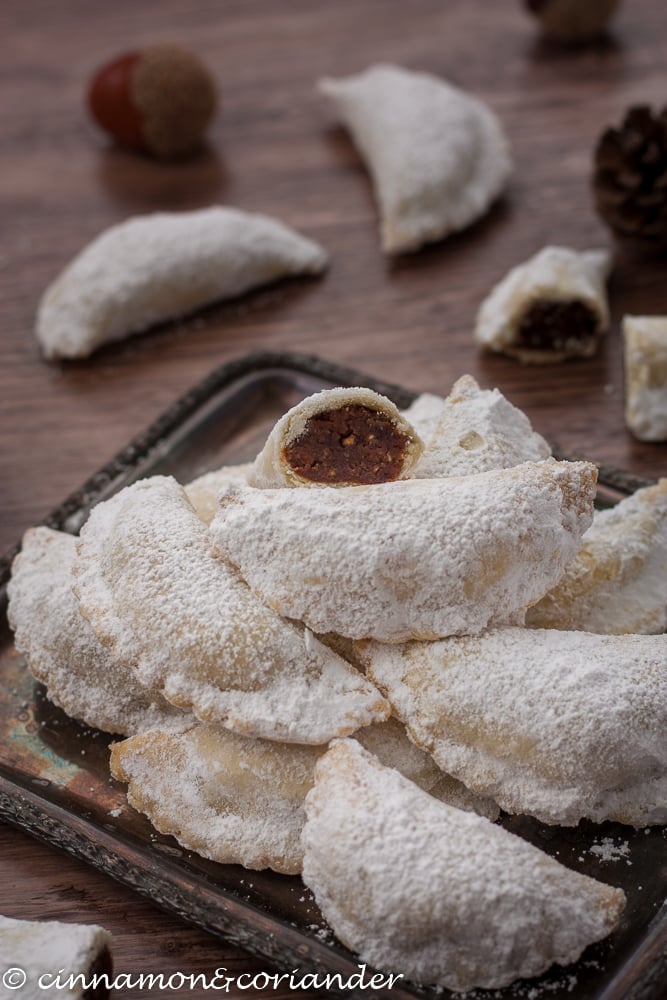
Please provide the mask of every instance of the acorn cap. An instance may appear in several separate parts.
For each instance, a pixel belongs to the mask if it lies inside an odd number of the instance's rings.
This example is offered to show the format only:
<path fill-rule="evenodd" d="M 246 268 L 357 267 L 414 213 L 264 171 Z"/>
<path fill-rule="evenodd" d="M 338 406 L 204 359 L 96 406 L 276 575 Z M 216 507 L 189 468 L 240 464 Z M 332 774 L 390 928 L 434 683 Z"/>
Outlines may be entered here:
<path fill-rule="evenodd" d="M 192 52 L 176 44 L 162 44 L 143 49 L 134 65 L 131 80 L 131 97 L 143 121 L 143 134 L 146 148 L 158 157 L 170 158 L 188 153 L 201 144 L 202 138 L 215 112 L 217 104 L 216 86 L 208 70 Z"/>

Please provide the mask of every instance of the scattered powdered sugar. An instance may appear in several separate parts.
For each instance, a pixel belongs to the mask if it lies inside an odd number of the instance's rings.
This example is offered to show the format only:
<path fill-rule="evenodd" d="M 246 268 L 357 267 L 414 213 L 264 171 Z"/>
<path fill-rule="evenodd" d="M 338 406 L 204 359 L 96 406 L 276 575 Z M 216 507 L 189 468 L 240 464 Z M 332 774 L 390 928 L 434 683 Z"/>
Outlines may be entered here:
<path fill-rule="evenodd" d="M 555 962 L 566 964 L 575 960 L 587 945 L 606 936 L 616 924 L 625 901 L 623 892 L 567 869 L 530 844 L 473 813 L 460 811 L 432 798 L 393 769 L 385 768 L 354 740 L 336 740 L 315 767 L 315 783 L 306 800 L 303 877 L 335 935 L 363 960 L 381 969 L 399 969 L 409 978 L 422 983 L 437 982 L 452 989 L 499 988 L 518 978 L 538 975 Z"/>
<path fill-rule="evenodd" d="M 370 486 L 311 489 L 262 490 L 232 486 L 221 498 L 221 509 L 209 528 L 218 553 L 236 565 L 252 589 L 280 614 L 303 621 L 317 633 L 334 632 L 356 639 L 371 637 L 392 642 L 413 638 L 432 639 L 450 634 L 477 633 L 490 624 L 499 623 L 540 597 L 556 582 L 568 560 L 575 554 L 592 515 L 596 470 L 591 464 L 547 461 L 465 477 L 429 480 L 408 480 Z"/>
<path fill-rule="evenodd" d="M 583 817 L 599 822 L 611 819 L 636 826 L 667 822 L 667 686 L 665 682 L 667 635 L 611 635 L 503 627 L 476 637 L 453 637 L 436 642 L 396 645 L 357 643 L 357 654 L 417 743 L 432 753 L 439 766 L 478 792 L 490 796 L 510 813 L 528 813 L 547 823 L 574 825 Z"/>
<path fill-rule="evenodd" d="M 101 642 L 109 646 L 118 661 L 134 669 L 140 682 L 163 693 L 168 700 L 181 707 L 190 708 L 204 721 L 220 722 L 243 734 L 300 743 L 321 743 L 388 716 L 389 706 L 365 677 L 322 643 L 311 637 L 307 649 L 302 626 L 283 619 L 256 598 L 231 565 L 213 555 L 206 527 L 198 518 L 181 487 L 170 477 L 152 477 L 125 488 L 110 500 L 96 506 L 82 531 L 73 575 L 81 609 Z"/>
<path fill-rule="evenodd" d="M 615 844 L 613 838 L 609 837 L 604 837 L 599 842 L 595 842 L 589 849 L 589 853 L 595 855 L 601 860 L 607 862 L 614 862 L 624 860 L 627 865 L 631 865 L 630 854 L 630 844 L 626 841 Z"/>

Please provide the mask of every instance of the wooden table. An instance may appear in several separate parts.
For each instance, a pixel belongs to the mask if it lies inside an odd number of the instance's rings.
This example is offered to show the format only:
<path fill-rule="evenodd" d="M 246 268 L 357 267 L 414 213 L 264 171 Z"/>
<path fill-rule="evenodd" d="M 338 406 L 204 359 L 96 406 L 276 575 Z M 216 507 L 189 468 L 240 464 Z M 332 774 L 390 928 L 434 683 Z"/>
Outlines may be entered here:
<path fill-rule="evenodd" d="M 362 0 L 271 2 L 267 0 L 160 0 L 124 0 L 92 5 L 85 0 L 3 0 L 0 29 L 3 39 L 0 204 L 2 223 L 0 243 L 0 550 L 8 547 L 178 396 L 215 366 L 253 349 L 307 351 L 417 389 L 445 393 L 458 375 L 470 371 L 484 387 L 497 386 L 528 413 L 536 429 L 566 450 L 652 477 L 667 473 L 667 445 L 639 444 L 624 426 L 620 318 L 627 313 L 667 313 L 666 263 L 617 251 L 610 289 L 612 328 L 596 358 L 547 368 L 526 368 L 506 358 L 481 355 L 470 335 L 479 301 L 507 269 L 550 242 L 582 249 L 612 243 L 593 209 L 590 193 L 591 153 L 598 134 L 632 103 L 660 105 L 666 100 L 667 10 L 662 0 L 626 2 L 608 39 L 576 52 L 552 48 L 538 41 L 534 24 L 517 1 L 491 4 L 482 0 Z M 136 212 L 204 206 L 218 201 L 274 214 L 328 247 L 333 265 L 321 281 L 293 281 L 104 350 L 86 362 L 58 364 L 41 360 L 32 331 L 36 305 L 44 288 L 77 251 L 102 229 Z M 379 253 L 376 215 L 368 179 L 353 148 L 313 88 L 319 75 L 345 75 L 381 60 L 441 74 L 486 99 L 502 119 L 514 149 L 515 171 L 507 197 L 472 230 L 391 264 Z M 232 972 L 262 969 L 262 963 L 181 924 L 101 875 L 5 826 L 0 829 L 0 911 L 12 916 L 101 922 L 113 932 L 118 971 L 210 971 L 223 964 Z M 193 47 L 212 68 L 223 97 L 207 152 L 186 163 L 164 165 L 110 147 L 85 116 L 83 97 L 87 79 L 100 63 L 123 49 L 172 39 Z M 118 998 L 149 995 L 120 989 Z"/>

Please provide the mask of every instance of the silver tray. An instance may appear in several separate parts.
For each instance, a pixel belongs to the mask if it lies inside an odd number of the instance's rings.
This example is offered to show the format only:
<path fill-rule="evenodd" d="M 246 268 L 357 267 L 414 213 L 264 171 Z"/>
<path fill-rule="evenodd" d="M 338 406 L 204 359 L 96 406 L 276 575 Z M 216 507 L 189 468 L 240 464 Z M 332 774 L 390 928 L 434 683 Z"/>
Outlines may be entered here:
<path fill-rule="evenodd" d="M 6 586 L 16 545 L 0 561 L 0 817 L 120 880 L 168 911 L 273 963 L 280 971 L 359 974 L 358 958 L 335 941 L 301 879 L 212 863 L 180 848 L 173 838 L 157 835 L 146 819 L 125 806 L 124 788 L 108 780 L 108 735 L 78 725 L 49 702 L 15 650 L 6 617 Z M 211 373 L 45 519 L 48 526 L 76 534 L 93 506 L 136 479 L 153 474 L 172 474 L 183 483 L 216 466 L 246 461 L 257 453 L 275 420 L 305 395 L 333 385 L 366 385 L 387 395 L 403 408 L 415 397 L 411 392 L 317 358 L 292 354 L 259 353 L 243 357 Z M 629 900 L 621 924 L 612 936 L 587 950 L 577 964 L 479 996 L 560 1000 L 655 1000 L 666 995 L 667 971 L 667 876 L 664 829 L 638 830 L 617 825 L 581 823 L 576 829 L 552 828 L 525 817 L 502 817 L 502 825 L 523 836 L 570 867 L 624 889 Z M 610 504 L 647 482 L 612 469 L 600 469 L 600 503 Z M 396 1000 L 451 996 L 448 992 L 400 982 L 388 994 Z M 368 990 L 332 990 L 327 996 L 372 997 Z"/>

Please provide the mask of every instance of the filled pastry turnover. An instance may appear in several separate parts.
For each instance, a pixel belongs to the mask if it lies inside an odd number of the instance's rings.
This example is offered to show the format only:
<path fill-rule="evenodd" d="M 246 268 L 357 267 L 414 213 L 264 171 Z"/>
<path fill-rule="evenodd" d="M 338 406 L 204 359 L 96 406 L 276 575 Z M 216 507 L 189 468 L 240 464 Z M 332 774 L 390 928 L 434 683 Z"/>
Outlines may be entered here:
<path fill-rule="evenodd" d="M 335 632 L 356 639 L 369 637 L 388 642 L 480 631 L 491 624 L 504 621 L 540 598 L 558 579 L 581 543 L 581 537 L 591 520 L 596 477 L 595 467 L 585 463 L 547 461 L 465 477 L 428 480 L 416 479 L 371 486 L 316 490 L 294 489 L 256 490 L 232 486 L 221 498 L 221 509 L 209 528 L 218 554 L 236 565 L 254 592 L 279 614 L 304 621 L 315 632 Z"/>
<path fill-rule="evenodd" d="M 544 364 L 593 355 L 609 324 L 609 313 L 605 284 L 611 269 L 611 255 L 605 250 L 575 251 L 566 247 L 547 246 L 527 261 L 513 268 L 492 290 L 479 308 L 474 334 L 478 343 L 487 350 L 506 354 L 526 363 Z"/>
<path fill-rule="evenodd" d="M 505 188 L 512 169 L 508 143 L 497 116 L 480 100 L 432 74 L 412 72 L 393 65 L 375 65 L 358 74 L 342 79 L 321 79 L 318 90 L 331 101 L 342 123 L 349 131 L 371 175 L 379 208 L 382 247 L 387 254 L 398 254 L 417 250 L 423 245 L 463 229 L 484 215 Z"/>
<path fill-rule="evenodd" d="M 599 822 L 611 820 L 636 826 L 667 823 L 667 635 L 612 635 L 517 628 L 489 630 L 479 637 L 454 637 L 432 643 L 411 643 L 393 646 L 377 643 L 358 644 L 357 651 L 373 680 L 383 690 L 415 741 L 431 753 L 439 766 L 478 792 L 492 797 L 508 812 L 530 814 L 549 824 L 576 825 L 583 817 Z"/>
<path fill-rule="evenodd" d="M 523 976 L 536 976 L 555 962 L 565 964 L 574 961 L 588 944 L 606 936 L 615 926 L 626 902 L 623 892 L 569 870 L 533 846 L 482 818 L 436 801 L 393 769 L 385 767 L 353 740 L 337 740 L 315 768 L 315 783 L 306 800 L 303 878 L 338 938 L 376 968 L 399 971 L 419 983 L 437 983 L 455 990 L 502 987 Z"/>
<path fill-rule="evenodd" d="M 102 345 L 135 334 L 165 320 L 182 317 L 213 302 L 237 296 L 259 286 L 287 276 L 322 273 L 327 264 L 327 255 L 321 247 L 270 216 L 219 206 L 189 212 L 157 213 L 131 218 L 103 232 L 84 248 L 46 290 L 39 305 L 35 331 L 45 358 L 78 358 L 88 356 Z"/>
<path fill-rule="evenodd" d="M 140 683 L 163 694 L 172 704 L 193 710 L 202 720 L 221 722 L 240 733 L 292 742 L 321 743 L 388 716 L 388 706 L 370 682 L 298 624 L 284 620 L 258 600 L 230 565 L 212 555 L 205 526 L 174 479 L 154 476 L 126 488 L 110 500 L 96 506 L 81 533 L 73 574 L 80 608 L 100 642 L 112 650 L 114 657 L 134 670 Z"/>

